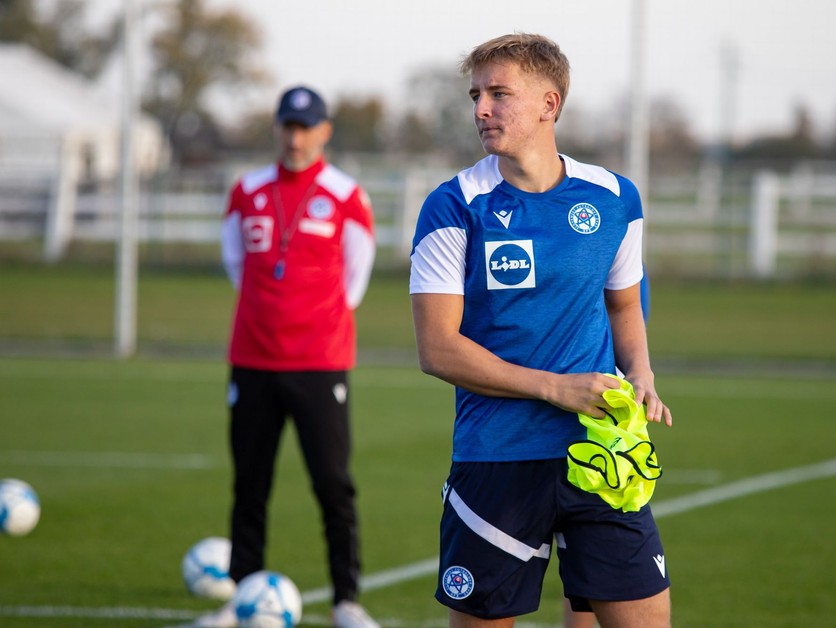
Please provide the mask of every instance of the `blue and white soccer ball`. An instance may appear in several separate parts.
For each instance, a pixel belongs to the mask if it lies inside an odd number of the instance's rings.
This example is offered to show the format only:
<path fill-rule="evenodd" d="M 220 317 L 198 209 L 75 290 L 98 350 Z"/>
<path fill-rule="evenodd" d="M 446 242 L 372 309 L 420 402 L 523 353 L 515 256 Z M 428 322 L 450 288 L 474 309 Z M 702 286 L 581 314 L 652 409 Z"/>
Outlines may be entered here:
<path fill-rule="evenodd" d="M 33 488 L 27 483 L 21 480 L 8 478 L 0 480 L 0 532 L 12 536 L 22 536 L 31 532 L 38 523 L 41 511 L 39 499 Z"/>
<path fill-rule="evenodd" d="M 299 590 L 290 578 L 278 572 L 263 570 L 249 575 L 240 581 L 233 601 L 240 628 L 292 628 L 300 622 L 302 615 L 302 600 Z"/>
<path fill-rule="evenodd" d="M 229 539 L 218 537 L 208 537 L 194 544 L 185 555 L 182 561 L 182 576 L 188 590 L 195 596 L 226 601 L 231 599 L 236 589 L 236 584 L 229 576 L 231 545 Z"/>

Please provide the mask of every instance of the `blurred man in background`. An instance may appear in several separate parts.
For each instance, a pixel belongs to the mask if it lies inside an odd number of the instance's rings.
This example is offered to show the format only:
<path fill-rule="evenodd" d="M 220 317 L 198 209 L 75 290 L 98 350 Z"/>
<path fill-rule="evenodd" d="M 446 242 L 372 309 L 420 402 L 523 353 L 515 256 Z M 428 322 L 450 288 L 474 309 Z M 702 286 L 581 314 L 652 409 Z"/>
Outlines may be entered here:
<path fill-rule="evenodd" d="M 249 574 L 265 568 L 267 510 L 278 447 L 286 420 L 292 418 L 322 517 L 333 590 L 332 624 L 336 628 L 378 628 L 377 624 L 357 602 L 360 567 L 359 544 L 354 482 L 349 472 L 350 443 L 348 371 L 355 365 L 356 343 L 353 311 L 360 303 L 367 288 L 375 253 L 372 211 L 368 197 L 356 181 L 324 160 L 324 150 L 333 133 L 324 102 L 317 92 L 302 86 L 287 90 L 280 99 L 274 130 L 280 150 L 278 162 L 245 175 L 232 189 L 222 231 L 223 264 L 238 294 L 228 358 L 231 368 L 227 399 L 230 410 L 230 437 L 234 468 L 234 501 L 231 517 L 231 577 L 237 582 Z M 233 607 L 229 604 L 197 621 L 200 627 L 237 626 Z"/>

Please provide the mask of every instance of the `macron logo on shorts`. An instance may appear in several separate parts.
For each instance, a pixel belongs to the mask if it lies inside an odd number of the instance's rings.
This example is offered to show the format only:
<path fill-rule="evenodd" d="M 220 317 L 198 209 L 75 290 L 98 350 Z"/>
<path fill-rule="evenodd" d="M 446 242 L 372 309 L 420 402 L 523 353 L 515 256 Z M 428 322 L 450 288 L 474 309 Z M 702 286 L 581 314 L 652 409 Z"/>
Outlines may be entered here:
<path fill-rule="evenodd" d="M 664 579 L 666 570 L 665 563 L 665 559 L 664 555 L 657 555 L 653 557 L 654 561 L 662 576 Z"/>

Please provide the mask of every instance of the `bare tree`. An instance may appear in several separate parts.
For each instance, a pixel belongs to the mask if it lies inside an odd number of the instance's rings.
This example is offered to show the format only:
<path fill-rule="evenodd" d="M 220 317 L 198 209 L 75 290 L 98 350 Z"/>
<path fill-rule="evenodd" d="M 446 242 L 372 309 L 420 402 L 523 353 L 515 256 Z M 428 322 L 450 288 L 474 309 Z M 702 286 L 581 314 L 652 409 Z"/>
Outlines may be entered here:
<path fill-rule="evenodd" d="M 50 4 L 39 4 L 30 0 L 0 0 L 0 41 L 26 43 L 66 67 L 92 79 L 98 75 L 120 41 L 122 25 L 116 18 L 107 26 L 104 33 L 93 33 L 86 29 L 84 21 L 87 4 L 80 0 L 59 0 Z"/>
<path fill-rule="evenodd" d="M 444 158 L 452 164 L 461 165 L 470 163 L 484 155 L 474 127 L 471 102 L 468 97 L 468 80 L 459 75 L 455 68 L 431 67 L 417 71 L 409 77 L 407 85 L 409 96 L 408 101 L 414 106 L 404 113 L 409 122 L 399 124 L 400 133 L 420 129 L 421 134 L 428 133 L 432 143 L 432 152 Z M 409 142 L 402 136 L 396 139 L 396 144 L 405 145 Z"/>
<path fill-rule="evenodd" d="M 219 144 L 220 139 L 210 107 L 206 100 L 209 87 L 218 87 L 233 90 L 264 82 L 269 75 L 254 59 L 261 46 L 261 34 L 256 24 L 236 10 L 212 11 L 206 7 L 204 0 L 183 0 L 160 8 L 165 14 L 164 26 L 152 39 L 153 64 L 152 82 L 146 94 L 145 106 L 164 123 L 176 154 L 182 159 L 194 159 Z"/>
<path fill-rule="evenodd" d="M 383 129 L 384 107 L 381 99 L 372 97 L 367 99 L 351 99 L 343 98 L 338 100 L 334 108 L 333 118 L 334 122 L 334 133 L 330 145 L 334 151 L 351 152 L 376 152 L 381 150 L 383 145 Z"/>
<path fill-rule="evenodd" d="M 789 133 L 758 137 L 754 139 L 735 152 L 735 159 L 753 162 L 767 163 L 773 167 L 780 168 L 787 168 L 799 160 L 820 158 L 823 152 L 818 144 L 812 117 L 807 107 L 800 104 L 796 106 L 794 124 Z"/>
<path fill-rule="evenodd" d="M 685 170 L 693 168 L 699 159 L 701 150 L 689 126 L 688 119 L 681 107 L 673 99 L 662 97 L 652 100 L 650 107 L 649 145 L 651 166 L 655 172 Z"/>

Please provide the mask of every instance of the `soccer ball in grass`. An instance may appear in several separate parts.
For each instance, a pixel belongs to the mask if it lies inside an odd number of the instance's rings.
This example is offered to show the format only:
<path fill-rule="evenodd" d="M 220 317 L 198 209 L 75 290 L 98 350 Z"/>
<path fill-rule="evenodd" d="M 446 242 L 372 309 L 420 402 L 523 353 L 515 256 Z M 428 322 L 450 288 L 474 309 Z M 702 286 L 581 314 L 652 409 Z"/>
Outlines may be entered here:
<path fill-rule="evenodd" d="M 236 584 L 228 575 L 230 561 L 231 545 L 229 539 L 218 537 L 208 537 L 194 544 L 185 555 L 182 562 L 182 573 L 187 589 L 195 596 L 226 601 L 231 599 L 236 589 Z"/>
<path fill-rule="evenodd" d="M 302 615 L 302 600 L 298 589 L 291 579 L 278 572 L 263 570 L 251 574 L 240 581 L 233 599 L 236 614 L 241 628 L 292 628 L 298 624 Z"/>
<path fill-rule="evenodd" d="M 21 480 L 15 479 L 2 479 L 0 483 L 0 533 L 16 536 L 24 536 L 33 530 L 39 521 L 41 509 L 37 494 L 29 484 Z"/>

